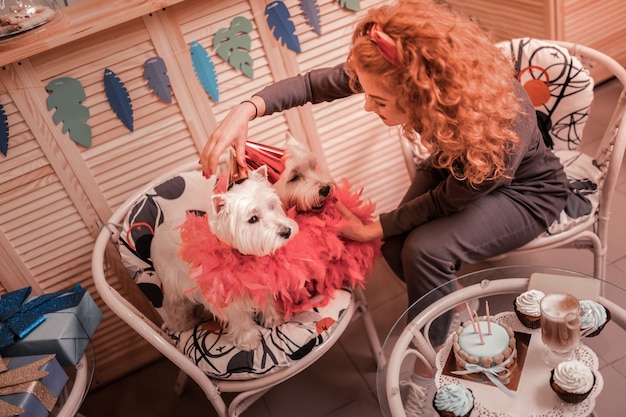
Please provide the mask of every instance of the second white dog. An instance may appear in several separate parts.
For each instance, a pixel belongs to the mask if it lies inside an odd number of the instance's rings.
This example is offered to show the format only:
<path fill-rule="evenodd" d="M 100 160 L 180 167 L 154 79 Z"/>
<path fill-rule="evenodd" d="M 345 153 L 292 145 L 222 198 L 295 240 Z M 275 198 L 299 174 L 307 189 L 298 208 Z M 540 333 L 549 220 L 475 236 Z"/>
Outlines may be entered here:
<path fill-rule="evenodd" d="M 294 220 L 286 216 L 276 192 L 267 179 L 267 166 L 262 166 L 250 173 L 248 178 L 241 182 L 233 184 L 226 192 L 211 195 L 206 208 L 210 228 L 217 238 L 243 254 L 261 256 L 272 254 L 298 232 L 298 225 Z M 198 283 L 189 277 L 189 265 L 177 256 L 180 243 L 180 236 L 177 228 L 180 224 L 180 217 L 172 216 L 156 229 L 151 246 L 151 254 L 156 272 L 162 281 L 163 291 L 164 327 L 174 331 L 187 330 L 207 319 L 207 313 L 215 313 L 213 308 L 199 290 L 187 292 Z M 283 316 L 276 308 L 272 294 L 267 293 L 265 305 L 263 309 L 244 296 L 221 309 L 227 334 L 239 349 L 252 350 L 260 345 L 260 336 L 254 318 L 259 315 L 261 324 L 267 327 L 272 327 L 282 322 Z"/>
<path fill-rule="evenodd" d="M 332 193 L 334 184 L 330 177 L 320 171 L 316 155 L 291 135 L 287 135 L 284 159 L 285 167 L 274 187 L 285 209 L 294 207 L 301 212 L 320 210 L 326 200 Z"/>

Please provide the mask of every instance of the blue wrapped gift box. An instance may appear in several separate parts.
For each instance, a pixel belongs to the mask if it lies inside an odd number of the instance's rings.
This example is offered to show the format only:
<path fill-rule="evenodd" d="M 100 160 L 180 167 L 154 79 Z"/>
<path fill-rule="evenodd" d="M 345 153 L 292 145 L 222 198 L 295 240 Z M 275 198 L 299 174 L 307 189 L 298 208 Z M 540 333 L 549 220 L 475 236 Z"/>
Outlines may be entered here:
<path fill-rule="evenodd" d="M 57 401 L 59 395 L 68 380 L 68 376 L 53 355 L 37 355 L 35 356 L 25 356 L 2 359 L 8 369 L 0 373 L 0 414 L 8 416 L 16 415 L 22 417 L 47 417 Z"/>
<path fill-rule="evenodd" d="M 85 291 L 79 303 L 73 307 L 45 314 L 45 320 L 21 340 L 1 349 L 0 353 L 5 356 L 16 356 L 37 355 L 54 353 L 58 362 L 63 366 L 73 366 L 78 363 L 92 336 L 102 319 L 102 313 L 89 293 Z"/>

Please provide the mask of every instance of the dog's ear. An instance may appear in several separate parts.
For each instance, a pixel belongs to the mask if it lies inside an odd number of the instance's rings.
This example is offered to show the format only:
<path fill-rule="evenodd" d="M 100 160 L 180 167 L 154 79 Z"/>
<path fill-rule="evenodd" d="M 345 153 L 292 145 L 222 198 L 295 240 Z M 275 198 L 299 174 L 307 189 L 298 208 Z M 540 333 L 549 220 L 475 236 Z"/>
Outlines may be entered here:
<path fill-rule="evenodd" d="M 224 208 L 226 204 L 225 199 L 221 194 L 215 194 L 211 196 L 211 201 L 213 209 L 216 214 L 219 214 Z"/>
<path fill-rule="evenodd" d="M 267 165 L 261 165 L 261 166 L 253 171 L 249 176 L 258 181 L 261 180 L 267 180 L 268 178 L 268 170 Z"/>

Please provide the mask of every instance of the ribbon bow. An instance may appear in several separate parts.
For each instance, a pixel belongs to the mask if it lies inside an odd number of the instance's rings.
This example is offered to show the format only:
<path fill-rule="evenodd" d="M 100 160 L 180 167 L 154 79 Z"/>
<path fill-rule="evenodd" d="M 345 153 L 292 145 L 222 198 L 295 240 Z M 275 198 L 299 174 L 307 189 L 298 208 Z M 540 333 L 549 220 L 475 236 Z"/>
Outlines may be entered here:
<path fill-rule="evenodd" d="M 48 375 L 49 371 L 43 371 L 39 369 L 56 356 L 52 354 L 48 356 L 26 365 L 8 371 L 4 360 L 0 360 L 0 391 L 0 395 L 5 395 L 21 393 L 27 393 L 31 394 L 40 401 L 47 410 L 51 412 L 58 398 L 39 380 Z M 14 416 L 22 414 L 25 410 L 19 407 L 4 401 L 0 400 L 0 416 Z"/>
<path fill-rule="evenodd" d="M 466 363 L 465 366 L 466 370 L 462 371 L 451 371 L 452 374 L 459 375 L 465 375 L 475 373 L 482 373 L 496 386 L 506 394 L 511 397 L 515 397 L 515 393 L 511 390 L 507 388 L 504 384 L 509 382 L 508 379 L 512 371 L 505 367 L 512 361 L 515 356 L 516 356 L 514 351 L 510 357 L 499 365 L 493 367 L 487 368 L 474 364 Z M 504 374 L 500 375 L 498 374 L 504 371 Z"/>
<path fill-rule="evenodd" d="M 75 286 L 69 289 L 41 295 L 24 304 L 23 303 L 30 294 L 32 289 L 28 287 L 5 294 L 0 299 L 0 322 L 2 322 L 2 327 L 0 327 L 0 349 L 10 345 L 25 337 L 45 320 L 45 314 L 73 307 L 79 303 L 86 291 L 77 283 Z"/>

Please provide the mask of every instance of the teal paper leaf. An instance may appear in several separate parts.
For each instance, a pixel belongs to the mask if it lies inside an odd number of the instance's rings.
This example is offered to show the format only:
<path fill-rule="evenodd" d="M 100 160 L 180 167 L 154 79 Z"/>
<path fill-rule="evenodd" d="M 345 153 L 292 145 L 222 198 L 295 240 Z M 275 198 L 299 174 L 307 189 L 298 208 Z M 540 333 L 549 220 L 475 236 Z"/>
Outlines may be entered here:
<path fill-rule="evenodd" d="M 0 104 L 0 150 L 4 156 L 7 156 L 8 148 L 9 132 L 8 119 L 5 112 L 2 104 Z"/>
<path fill-rule="evenodd" d="M 253 30 L 253 25 L 247 18 L 239 16 L 234 18 L 229 29 L 222 28 L 217 31 L 213 40 L 213 46 L 219 56 L 230 64 L 234 68 L 240 71 L 249 78 L 253 79 L 253 60 L 249 53 L 251 46 L 251 39 L 248 34 Z"/>
<path fill-rule="evenodd" d="M 172 99 L 172 95 L 170 87 L 170 80 L 167 74 L 167 69 L 165 63 L 162 58 L 158 57 L 148 58 L 144 63 L 144 70 L 143 75 L 152 91 L 158 98 L 167 103 L 171 103 Z"/>
<path fill-rule="evenodd" d="M 320 21 L 319 8 L 316 0 L 301 0 L 300 4 L 303 12 L 303 15 L 308 23 L 318 35 L 321 35 L 321 26 Z"/>
<path fill-rule="evenodd" d="M 90 118 L 89 108 L 79 103 L 86 101 L 86 95 L 83 86 L 78 80 L 68 77 L 63 77 L 50 81 L 45 88 L 50 94 L 46 100 L 48 110 L 56 108 L 52 118 L 56 125 L 63 122 L 62 133 L 69 133 L 70 138 L 75 142 L 87 147 L 91 147 L 92 139 L 91 127 L 85 122 Z"/>
<path fill-rule="evenodd" d="M 104 82 L 105 92 L 111 108 L 126 127 L 132 132 L 133 130 L 133 113 L 132 104 L 127 90 L 122 82 L 116 74 L 107 68 L 104 71 Z"/>
<path fill-rule="evenodd" d="M 359 11 L 360 9 L 360 0 L 338 0 L 340 6 L 353 11 Z"/>
<path fill-rule="evenodd" d="M 219 102 L 219 95 L 217 77 L 214 64 L 213 63 L 205 49 L 196 41 L 191 41 L 190 48 L 191 58 L 196 75 L 204 89 L 215 102 Z"/>
<path fill-rule="evenodd" d="M 299 41 L 295 33 L 295 25 L 290 19 L 290 14 L 285 4 L 281 1 L 274 1 L 266 6 L 265 11 L 267 22 L 274 36 L 282 45 L 286 45 L 291 50 L 300 53 L 301 51 Z"/>

